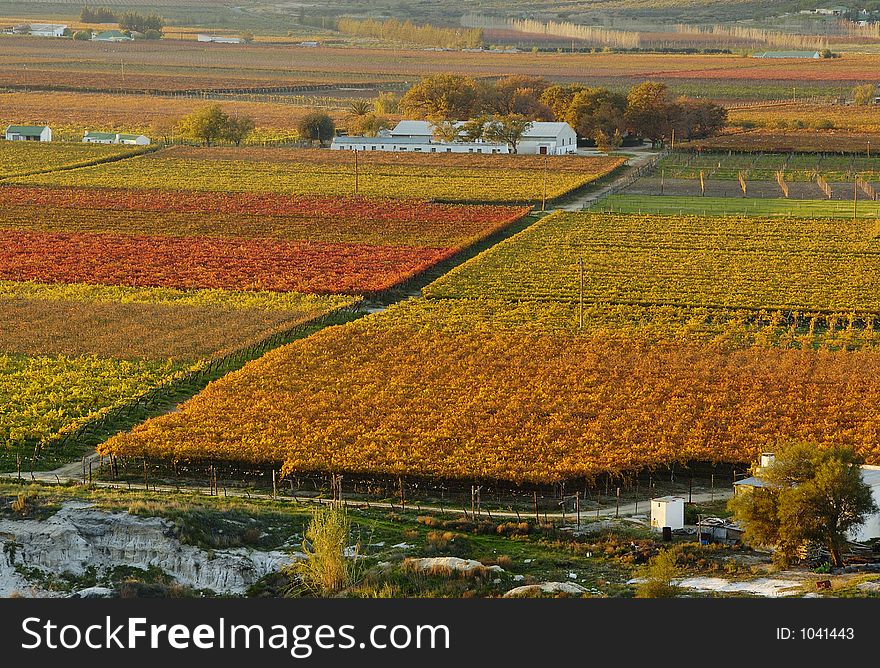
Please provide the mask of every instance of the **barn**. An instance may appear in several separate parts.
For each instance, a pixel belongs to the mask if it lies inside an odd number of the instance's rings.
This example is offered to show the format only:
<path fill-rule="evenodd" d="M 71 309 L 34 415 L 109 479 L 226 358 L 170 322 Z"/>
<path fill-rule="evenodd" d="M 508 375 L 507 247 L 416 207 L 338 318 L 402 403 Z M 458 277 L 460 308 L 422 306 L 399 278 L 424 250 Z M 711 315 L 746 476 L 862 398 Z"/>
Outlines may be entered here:
<path fill-rule="evenodd" d="M 11 125 L 6 128 L 5 137 L 6 141 L 33 141 L 48 142 L 52 141 L 52 132 L 50 126 L 27 126 Z"/>

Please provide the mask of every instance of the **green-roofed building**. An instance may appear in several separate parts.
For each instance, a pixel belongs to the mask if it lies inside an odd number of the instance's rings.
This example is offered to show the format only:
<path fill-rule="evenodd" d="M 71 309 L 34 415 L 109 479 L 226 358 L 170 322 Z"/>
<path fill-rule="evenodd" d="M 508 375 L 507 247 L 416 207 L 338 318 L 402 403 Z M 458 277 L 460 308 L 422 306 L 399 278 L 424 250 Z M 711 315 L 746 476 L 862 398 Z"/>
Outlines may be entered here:
<path fill-rule="evenodd" d="M 151 145 L 151 139 L 143 135 L 119 133 L 86 131 L 82 139 L 83 143 L 117 144 L 143 146 Z"/>
<path fill-rule="evenodd" d="M 9 141 L 35 141 L 48 142 L 52 141 L 52 132 L 50 126 L 35 126 L 11 125 L 6 128 L 5 135 L 5 139 Z"/>

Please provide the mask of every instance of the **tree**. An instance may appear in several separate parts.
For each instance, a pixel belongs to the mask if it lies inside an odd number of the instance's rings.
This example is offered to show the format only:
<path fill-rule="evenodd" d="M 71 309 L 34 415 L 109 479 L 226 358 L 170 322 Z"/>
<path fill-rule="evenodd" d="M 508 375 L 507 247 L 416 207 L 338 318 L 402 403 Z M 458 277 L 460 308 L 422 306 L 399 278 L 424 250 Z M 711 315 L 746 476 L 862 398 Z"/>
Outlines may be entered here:
<path fill-rule="evenodd" d="M 181 134 L 209 145 L 225 138 L 228 127 L 229 118 L 222 110 L 219 104 L 213 104 L 196 110 L 181 119 L 178 125 L 178 130 Z"/>
<path fill-rule="evenodd" d="M 73 39 L 79 41 L 87 41 L 91 40 L 92 36 L 92 31 L 87 29 L 83 30 L 76 31 L 73 35 Z"/>
<path fill-rule="evenodd" d="M 253 33 L 247 31 L 240 33 L 240 37 L 243 42 L 249 44 L 253 42 L 255 38 Z"/>
<path fill-rule="evenodd" d="M 115 13 L 110 9 L 106 7 L 94 7 L 84 6 L 81 11 L 80 20 L 83 23 L 93 24 L 108 23 L 116 23 L 120 20 Z"/>
<path fill-rule="evenodd" d="M 368 100 L 362 99 L 357 99 L 349 103 L 347 111 L 349 117 L 356 117 L 365 116 L 370 113 L 373 106 Z"/>
<path fill-rule="evenodd" d="M 374 113 L 370 113 L 363 116 L 359 116 L 354 120 L 353 131 L 359 135 L 372 137 L 375 136 L 382 130 L 391 128 L 394 124 L 387 118 Z"/>
<path fill-rule="evenodd" d="M 392 92 L 381 92 L 376 99 L 374 105 L 375 113 L 380 115 L 397 114 L 399 111 L 400 97 Z"/>
<path fill-rule="evenodd" d="M 144 33 L 148 30 L 155 30 L 161 33 L 166 21 L 157 14 L 143 15 L 133 12 L 126 12 L 119 18 L 119 27 L 123 30 L 134 31 Z"/>
<path fill-rule="evenodd" d="M 498 118 L 494 118 L 486 124 L 485 129 L 484 136 L 486 140 L 501 143 L 507 143 L 513 153 L 517 153 L 517 147 L 523 136 L 531 126 L 532 122 L 525 117 L 520 115 L 509 115 Z"/>
<path fill-rule="evenodd" d="M 627 95 L 627 107 L 625 115 L 626 126 L 628 130 L 648 139 L 655 144 L 664 142 L 671 134 L 672 126 L 670 116 L 672 102 L 669 90 L 665 84 L 653 82 L 645 82 L 632 88 Z"/>
<path fill-rule="evenodd" d="M 751 542 L 777 548 L 775 556 L 778 563 L 787 564 L 793 561 L 800 545 L 808 541 L 820 542 L 830 551 L 833 566 L 843 566 L 842 548 L 850 531 L 862 525 L 869 514 L 878 510 L 869 487 L 862 479 L 859 459 L 852 448 L 840 447 L 821 448 L 810 443 L 793 443 L 777 453 L 774 463 L 760 473 L 768 486 L 736 495 L 728 505 L 745 529 L 745 538 Z"/>
<path fill-rule="evenodd" d="M 671 106 L 669 110 L 670 121 L 676 132 L 676 136 L 683 140 L 704 138 L 716 135 L 726 126 L 728 115 L 727 109 L 710 101 L 683 97 L 679 97 Z"/>
<path fill-rule="evenodd" d="M 482 114 L 463 123 L 459 129 L 459 135 L 464 141 L 471 142 L 476 142 L 484 139 L 486 132 L 487 125 L 490 121 L 492 117 Z"/>
<path fill-rule="evenodd" d="M 460 131 L 455 122 L 450 120 L 438 119 L 437 121 L 433 122 L 432 133 L 434 139 L 439 141 L 448 142 L 454 142 L 459 138 Z"/>
<path fill-rule="evenodd" d="M 162 34 L 157 30 L 153 29 L 149 29 L 144 32 L 144 39 L 151 40 L 156 40 L 161 39 Z"/>
<path fill-rule="evenodd" d="M 626 98 L 619 94 L 600 88 L 585 88 L 574 94 L 569 103 L 567 111 L 562 119 L 569 123 L 581 137 L 597 139 L 597 144 L 601 135 L 607 139 L 625 126 Z"/>
<path fill-rule="evenodd" d="M 876 88 L 875 84 L 868 83 L 854 87 L 852 93 L 855 105 L 869 105 L 873 103 Z"/>
<path fill-rule="evenodd" d="M 564 120 L 569 110 L 572 100 L 577 93 L 583 90 L 587 90 L 586 86 L 580 84 L 562 85 L 557 84 L 548 87 L 542 93 L 540 97 L 540 102 L 548 107 L 552 114 L 554 119 L 560 121 Z"/>
<path fill-rule="evenodd" d="M 311 142 L 318 141 L 320 145 L 332 139 L 335 133 L 335 125 L 331 117 L 324 112 L 316 111 L 311 111 L 301 118 L 297 125 L 298 132 L 300 137 Z"/>
<path fill-rule="evenodd" d="M 534 119 L 550 120 L 552 113 L 547 105 L 541 102 L 540 97 L 550 84 L 543 78 L 526 75 L 514 75 L 498 79 L 488 94 L 486 102 L 487 111 L 503 116 L 515 114 L 524 115 Z"/>
<path fill-rule="evenodd" d="M 222 138 L 239 146 L 255 128 L 255 122 L 251 117 L 245 116 L 228 116 L 226 122 Z"/>
<path fill-rule="evenodd" d="M 452 74 L 437 74 L 425 78 L 408 90 L 400 100 L 400 111 L 413 118 L 424 119 L 437 119 L 462 120 L 470 118 L 483 110 L 485 91 L 472 77 Z"/>

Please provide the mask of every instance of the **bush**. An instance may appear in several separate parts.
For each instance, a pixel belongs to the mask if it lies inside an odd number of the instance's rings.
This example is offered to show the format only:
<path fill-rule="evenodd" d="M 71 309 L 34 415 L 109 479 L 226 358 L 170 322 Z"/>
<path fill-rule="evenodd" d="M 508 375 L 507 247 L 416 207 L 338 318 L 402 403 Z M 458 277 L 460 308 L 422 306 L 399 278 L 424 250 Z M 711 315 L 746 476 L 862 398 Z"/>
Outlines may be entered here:
<path fill-rule="evenodd" d="M 351 526 L 346 510 L 340 505 L 329 505 L 316 508 L 306 531 L 302 547 L 306 557 L 293 565 L 293 570 L 299 577 L 304 587 L 319 596 L 331 596 L 350 586 L 355 580 L 354 562 L 357 558 L 357 546 L 354 546 L 354 554 L 348 555 Z"/>
<path fill-rule="evenodd" d="M 681 576 L 677 563 L 678 554 L 677 550 L 671 549 L 663 552 L 652 558 L 642 572 L 643 581 L 636 588 L 636 598 L 673 598 L 681 594 L 681 588 L 673 582 Z"/>
<path fill-rule="evenodd" d="M 82 30 L 76 31 L 73 35 L 73 39 L 77 41 L 87 41 L 91 40 L 92 34 L 91 30 Z"/>
<path fill-rule="evenodd" d="M 150 29 L 144 32 L 144 39 L 151 40 L 157 40 L 161 38 L 161 34 L 158 30 Z"/>
<path fill-rule="evenodd" d="M 815 129 L 821 130 L 834 129 L 834 124 L 832 120 L 826 119 L 819 119 L 812 124 Z"/>

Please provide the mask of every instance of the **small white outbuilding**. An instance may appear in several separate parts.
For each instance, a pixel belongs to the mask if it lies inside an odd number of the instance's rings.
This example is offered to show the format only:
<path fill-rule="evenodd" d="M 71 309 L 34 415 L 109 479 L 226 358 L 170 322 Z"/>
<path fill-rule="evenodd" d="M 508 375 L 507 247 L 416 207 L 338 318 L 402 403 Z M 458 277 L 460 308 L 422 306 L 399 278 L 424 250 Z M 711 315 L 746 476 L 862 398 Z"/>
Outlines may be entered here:
<path fill-rule="evenodd" d="M 684 527 L 684 498 L 673 496 L 666 496 L 653 499 L 650 500 L 651 512 L 651 527 L 660 531 L 664 527 L 669 527 L 672 529 L 679 529 Z"/>

